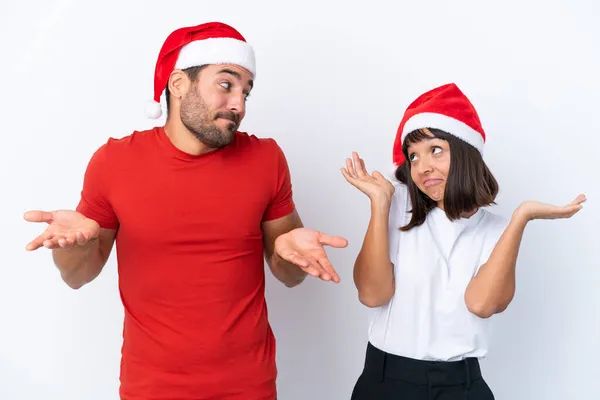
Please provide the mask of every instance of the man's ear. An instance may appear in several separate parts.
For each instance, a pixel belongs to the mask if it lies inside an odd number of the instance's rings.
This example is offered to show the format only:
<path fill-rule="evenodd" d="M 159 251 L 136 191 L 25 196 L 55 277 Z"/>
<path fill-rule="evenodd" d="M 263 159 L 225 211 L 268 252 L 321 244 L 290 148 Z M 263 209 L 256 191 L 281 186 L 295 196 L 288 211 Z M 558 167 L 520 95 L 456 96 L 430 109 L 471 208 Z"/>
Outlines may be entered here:
<path fill-rule="evenodd" d="M 189 89 L 190 85 L 190 80 L 184 72 L 180 70 L 174 70 L 171 74 L 168 81 L 168 86 L 171 97 L 171 99 L 176 98 L 181 99 L 186 94 Z"/>

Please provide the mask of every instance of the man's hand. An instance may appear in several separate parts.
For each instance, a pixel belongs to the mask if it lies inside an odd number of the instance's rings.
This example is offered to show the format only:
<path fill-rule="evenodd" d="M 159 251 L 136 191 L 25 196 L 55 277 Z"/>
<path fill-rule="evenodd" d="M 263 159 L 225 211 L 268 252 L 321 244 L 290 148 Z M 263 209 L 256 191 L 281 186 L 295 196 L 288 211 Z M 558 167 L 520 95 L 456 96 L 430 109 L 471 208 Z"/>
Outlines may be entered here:
<path fill-rule="evenodd" d="M 326 245 L 337 248 L 342 248 L 346 247 L 348 243 L 346 239 L 338 236 L 330 236 L 308 228 L 298 228 L 277 237 L 275 244 L 275 251 L 278 256 L 287 261 L 296 265 L 308 274 L 326 281 L 331 280 L 339 284 L 340 279 L 330 262 L 323 246 Z"/>
<path fill-rule="evenodd" d="M 24 214 L 24 220 L 31 222 L 44 222 L 48 224 L 46 230 L 27 245 L 26 250 L 30 251 L 35 250 L 43 246 L 49 249 L 61 248 L 66 249 L 76 246 L 82 246 L 98 238 L 100 232 L 100 228 L 97 222 L 84 216 L 78 212 L 70 210 L 62 210 L 49 212 L 36 210 L 37 211 L 29 211 Z"/>

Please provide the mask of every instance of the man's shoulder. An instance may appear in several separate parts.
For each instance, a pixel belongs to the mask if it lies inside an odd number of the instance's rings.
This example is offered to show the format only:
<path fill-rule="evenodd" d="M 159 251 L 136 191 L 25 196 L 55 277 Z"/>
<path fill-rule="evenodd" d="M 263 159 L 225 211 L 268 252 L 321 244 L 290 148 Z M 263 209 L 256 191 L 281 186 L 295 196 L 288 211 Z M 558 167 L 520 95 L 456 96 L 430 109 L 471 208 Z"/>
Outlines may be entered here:
<path fill-rule="evenodd" d="M 134 131 L 122 137 L 111 136 L 96 147 L 89 161 L 89 164 L 101 165 L 105 168 L 118 169 L 122 168 L 126 164 L 134 163 L 132 155 L 137 155 L 144 153 L 141 148 L 149 146 L 152 138 L 156 138 L 157 128 L 147 130 Z"/>
<path fill-rule="evenodd" d="M 155 139 L 158 132 L 156 128 L 146 130 L 137 130 L 123 136 L 111 136 L 98 147 L 95 153 L 113 159 L 120 156 L 130 156 L 133 152 L 138 154 L 141 147 L 148 146 Z"/>
<path fill-rule="evenodd" d="M 271 156 L 276 158 L 283 152 L 279 144 L 274 138 L 266 137 L 261 137 L 245 132 L 238 131 L 236 134 L 236 147 L 247 154 L 250 153 L 254 153 L 261 156 L 267 157 Z"/>
<path fill-rule="evenodd" d="M 266 137 L 260 137 L 250 133 L 242 131 L 237 131 L 236 133 L 238 145 L 243 146 L 270 147 L 279 146 L 274 138 Z"/>
<path fill-rule="evenodd" d="M 124 136 L 118 137 L 112 136 L 107 140 L 106 145 L 116 149 L 123 148 L 127 148 L 131 146 L 143 145 L 149 141 L 155 139 L 158 132 L 159 127 L 155 127 L 150 129 L 144 130 L 136 130 Z"/>

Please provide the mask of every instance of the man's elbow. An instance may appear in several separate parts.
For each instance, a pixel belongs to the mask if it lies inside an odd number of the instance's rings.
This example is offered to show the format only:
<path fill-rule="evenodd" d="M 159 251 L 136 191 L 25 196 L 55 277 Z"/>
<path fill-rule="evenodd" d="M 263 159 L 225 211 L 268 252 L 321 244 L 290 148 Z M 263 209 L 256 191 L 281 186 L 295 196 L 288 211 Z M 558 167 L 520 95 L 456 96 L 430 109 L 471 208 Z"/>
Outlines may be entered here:
<path fill-rule="evenodd" d="M 79 289 L 85 285 L 85 282 L 80 281 L 76 280 L 64 279 L 63 277 L 63 280 L 70 288 L 74 290 L 78 290 Z"/>
<path fill-rule="evenodd" d="M 301 284 L 305 280 L 306 276 L 306 274 L 301 274 L 303 275 L 289 276 L 279 280 L 288 288 L 292 288 L 297 286 Z"/>
<path fill-rule="evenodd" d="M 283 284 L 288 288 L 293 288 L 300 285 L 302 282 L 302 280 L 298 281 L 297 280 L 295 281 L 284 281 Z"/>
<path fill-rule="evenodd" d="M 93 276 L 85 278 L 82 278 L 81 274 L 74 273 L 68 274 L 61 273 L 61 277 L 64 282 L 73 290 L 77 290 L 81 288 L 85 285 L 93 280 L 97 275 L 97 274 Z"/>

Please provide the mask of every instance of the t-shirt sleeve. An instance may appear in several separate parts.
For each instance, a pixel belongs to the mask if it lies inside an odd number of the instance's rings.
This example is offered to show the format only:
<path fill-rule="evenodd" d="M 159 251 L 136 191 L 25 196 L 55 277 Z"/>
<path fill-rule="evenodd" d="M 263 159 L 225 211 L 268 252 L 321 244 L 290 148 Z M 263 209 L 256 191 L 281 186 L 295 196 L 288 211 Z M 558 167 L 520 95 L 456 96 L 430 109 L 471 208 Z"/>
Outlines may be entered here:
<path fill-rule="evenodd" d="M 509 221 L 503 217 L 493 214 L 488 215 L 491 219 L 491 220 L 488 226 L 488 231 L 485 238 L 480 260 L 479 264 L 479 268 L 486 263 L 489 259 L 497 243 L 504 232 L 507 226 Z"/>
<path fill-rule="evenodd" d="M 96 221 L 103 229 L 116 229 L 120 224 L 111 205 L 108 195 L 109 191 L 108 184 L 108 170 L 109 164 L 107 158 L 107 150 L 108 144 L 106 143 L 99 148 L 92 156 L 87 166 L 84 176 L 83 186 L 79 203 L 75 210 L 87 217 Z"/>
<path fill-rule="evenodd" d="M 406 186 L 402 184 L 395 184 L 395 192 L 392 198 L 392 202 L 390 207 L 390 211 L 388 225 L 389 255 L 391 262 L 396 265 L 398 256 L 400 239 L 400 232 L 399 228 L 407 224 L 406 215 L 408 196 L 408 192 Z"/>
<path fill-rule="evenodd" d="M 287 215 L 294 211 L 295 207 L 292 194 L 292 187 L 290 171 L 286 158 L 282 150 L 277 143 L 273 140 L 275 151 L 277 176 L 275 185 L 274 194 L 269 203 L 263 217 L 263 221 L 267 221 L 277 219 Z"/>

